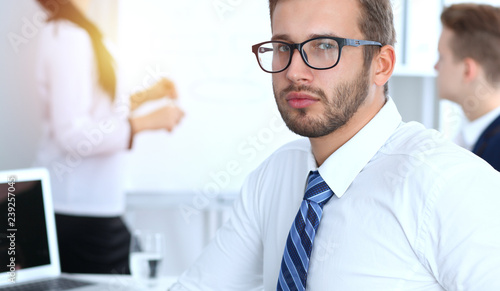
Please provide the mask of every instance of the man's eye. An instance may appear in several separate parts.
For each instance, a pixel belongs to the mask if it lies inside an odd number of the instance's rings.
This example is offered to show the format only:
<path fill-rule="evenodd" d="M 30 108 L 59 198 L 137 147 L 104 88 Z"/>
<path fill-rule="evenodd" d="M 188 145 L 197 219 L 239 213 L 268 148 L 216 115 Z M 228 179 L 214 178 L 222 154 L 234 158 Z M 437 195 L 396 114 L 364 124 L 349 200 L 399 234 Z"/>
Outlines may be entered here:
<path fill-rule="evenodd" d="M 290 48 L 289 50 L 289 46 L 285 45 L 279 45 L 278 47 L 278 51 L 281 52 L 289 52 Z"/>
<path fill-rule="evenodd" d="M 328 50 L 333 49 L 336 47 L 331 43 L 319 43 L 316 47 L 321 50 Z"/>

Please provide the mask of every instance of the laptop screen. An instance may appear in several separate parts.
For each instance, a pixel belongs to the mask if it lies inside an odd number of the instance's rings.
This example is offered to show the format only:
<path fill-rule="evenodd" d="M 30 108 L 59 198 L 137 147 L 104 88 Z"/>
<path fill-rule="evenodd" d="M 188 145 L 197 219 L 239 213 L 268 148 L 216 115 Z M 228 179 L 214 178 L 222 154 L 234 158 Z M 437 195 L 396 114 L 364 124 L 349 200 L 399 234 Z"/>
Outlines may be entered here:
<path fill-rule="evenodd" d="M 7 272 L 15 270 L 20 270 L 50 264 L 50 257 L 43 196 L 41 179 L 31 181 L 14 181 L 0 184 L 0 262 L 0 272 Z"/>
<path fill-rule="evenodd" d="M 0 286 L 17 283 L 60 276 L 60 270 L 54 214 L 52 204 L 49 172 L 44 168 L 29 168 L 4 171 L 0 171 Z"/>

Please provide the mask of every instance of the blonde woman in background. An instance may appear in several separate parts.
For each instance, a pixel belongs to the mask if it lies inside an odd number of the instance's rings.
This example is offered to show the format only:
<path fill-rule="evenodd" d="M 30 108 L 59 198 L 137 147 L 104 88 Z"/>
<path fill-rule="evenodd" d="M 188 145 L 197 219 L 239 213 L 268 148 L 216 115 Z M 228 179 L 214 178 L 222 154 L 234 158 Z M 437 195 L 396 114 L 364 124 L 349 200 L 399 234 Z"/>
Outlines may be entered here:
<path fill-rule="evenodd" d="M 51 174 L 62 271 L 73 273 L 129 273 L 128 258 L 130 234 L 121 217 L 125 209 L 122 173 L 124 165 L 123 155 L 132 146 L 135 135 L 141 131 L 158 129 L 173 130 L 185 114 L 178 107 L 171 105 L 162 107 L 146 115 L 132 118 L 128 111 L 129 107 L 117 102 L 117 80 L 113 58 L 104 44 L 101 32 L 85 15 L 89 0 L 56 1 L 52 0 L 36 0 L 50 15 L 45 26 L 40 34 L 40 44 L 37 71 L 38 86 L 43 105 L 43 133 L 36 164 L 48 168 Z M 165 78 L 149 88 L 132 96 L 130 108 L 134 109 L 146 101 L 167 96 L 174 100 L 177 96 L 174 84 Z"/>

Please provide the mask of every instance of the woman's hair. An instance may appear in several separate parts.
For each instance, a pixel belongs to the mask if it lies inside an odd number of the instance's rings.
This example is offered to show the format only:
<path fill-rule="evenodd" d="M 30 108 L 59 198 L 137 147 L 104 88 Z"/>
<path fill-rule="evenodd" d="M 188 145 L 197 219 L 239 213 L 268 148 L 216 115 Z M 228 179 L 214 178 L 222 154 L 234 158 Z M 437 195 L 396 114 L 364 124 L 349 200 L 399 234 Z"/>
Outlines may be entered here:
<path fill-rule="evenodd" d="M 453 36 L 450 45 L 452 52 L 457 60 L 462 60 L 466 58 L 472 58 L 483 66 L 489 82 L 494 83 L 500 82 L 500 8 L 488 5 L 468 4 L 455 4 L 444 9 L 441 16 L 441 20 L 445 28 L 449 29 L 453 32 Z"/>
<path fill-rule="evenodd" d="M 111 100 L 114 100 L 116 92 L 116 76 L 114 68 L 114 60 L 102 41 L 102 34 L 95 24 L 94 24 L 73 4 L 68 0 L 63 1 L 45 0 L 36 0 L 49 14 L 48 22 L 63 19 L 70 21 L 83 29 L 87 32 L 91 39 L 97 63 L 99 78 L 99 83 L 103 90 L 110 95 Z"/>

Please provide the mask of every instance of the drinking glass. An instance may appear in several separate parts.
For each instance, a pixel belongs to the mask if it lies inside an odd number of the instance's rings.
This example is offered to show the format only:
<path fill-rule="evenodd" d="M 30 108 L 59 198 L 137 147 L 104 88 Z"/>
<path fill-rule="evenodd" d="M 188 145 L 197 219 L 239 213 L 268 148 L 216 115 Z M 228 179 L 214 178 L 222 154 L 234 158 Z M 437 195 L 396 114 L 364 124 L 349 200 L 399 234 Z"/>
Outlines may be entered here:
<path fill-rule="evenodd" d="M 132 233 L 130 248 L 130 269 L 133 279 L 143 286 L 152 287 L 157 285 L 162 269 L 162 262 L 164 257 L 165 241 L 164 235 L 161 233 L 137 230 Z"/>

